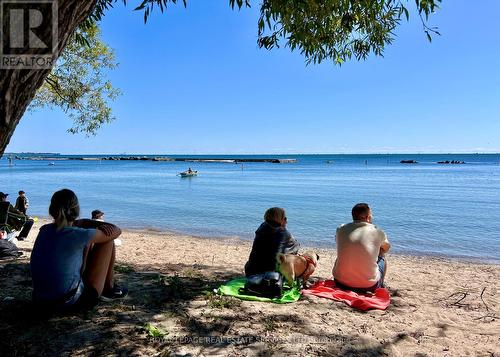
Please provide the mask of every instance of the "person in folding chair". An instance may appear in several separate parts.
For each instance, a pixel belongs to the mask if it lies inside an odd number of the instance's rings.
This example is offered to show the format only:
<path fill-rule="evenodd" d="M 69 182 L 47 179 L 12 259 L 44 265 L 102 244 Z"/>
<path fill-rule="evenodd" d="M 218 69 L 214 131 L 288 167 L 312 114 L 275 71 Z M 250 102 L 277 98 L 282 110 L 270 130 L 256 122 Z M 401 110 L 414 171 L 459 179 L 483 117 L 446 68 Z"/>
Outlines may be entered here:
<path fill-rule="evenodd" d="M 15 231 L 7 222 L 8 222 L 8 214 L 10 202 L 0 202 L 0 238 L 3 239 L 9 240 L 9 241 L 14 237 Z"/>
<path fill-rule="evenodd" d="M 20 232 L 17 239 L 21 241 L 27 238 L 30 231 L 35 221 L 18 210 L 7 201 L 8 194 L 0 192 L 0 200 L 1 212 L 4 212 L 7 207 L 7 216 L 5 224 L 9 226 L 12 229 L 17 231 L 20 230 Z M 2 218 L 1 215 L 0 213 L 0 218 Z"/>

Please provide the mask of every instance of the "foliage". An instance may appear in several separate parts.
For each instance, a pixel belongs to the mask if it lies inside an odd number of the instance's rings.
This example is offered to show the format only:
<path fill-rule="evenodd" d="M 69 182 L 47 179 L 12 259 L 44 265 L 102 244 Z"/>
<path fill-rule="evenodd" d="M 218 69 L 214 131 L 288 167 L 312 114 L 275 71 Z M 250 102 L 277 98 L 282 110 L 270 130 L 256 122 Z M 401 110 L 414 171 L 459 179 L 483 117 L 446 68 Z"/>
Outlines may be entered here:
<path fill-rule="evenodd" d="M 212 308 L 223 309 L 227 308 L 230 309 L 234 307 L 236 307 L 240 305 L 240 300 L 231 297 L 218 295 L 219 294 L 213 294 L 213 293 L 208 295 L 208 303 L 207 301 L 208 306 Z"/>
<path fill-rule="evenodd" d="M 150 337 L 157 338 L 161 338 L 167 335 L 168 333 L 160 328 L 155 326 L 149 322 L 145 324 L 143 328 L 147 332 Z"/>
<path fill-rule="evenodd" d="M 30 106 L 30 111 L 42 107 L 60 107 L 73 121 L 73 125 L 68 131 L 72 133 L 84 132 L 88 135 L 96 133 L 100 126 L 113 120 L 112 111 L 107 102 L 115 100 L 120 93 L 106 77 L 106 71 L 115 69 L 117 65 L 113 51 L 100 39 L 100 30 L 94 22 L 83 28 L 79 28 L 73 36 L 62 53 L 52 71 L 47 77 L 43 85 L 38 91 Z"/>
<path fill-rule="evenodd" d="M 262 0 L 258 22 L 258 44 L 260 48 L 271 49 L 279 47 L 283 40 L 288 48 L 299 51 L 305 58 L 307 63 L 320 63 L 326 60 L 330 60 L 339 65 L 353 57 L 358 60 L 366 59 L 371 53 L 382 56 L 386 45 L 392 43 L 395 36 L 394 31 L 403 19 L 409 20 L 410 14 L 408 5 L 409 0 Z M 427 26 L 428 18 L 438 7 L 442 0 L 415 0 L 416 10 L 421 21 L 427 38 L 431 41 L 434 34 L 440 35 L 436 28 Z M 155 7 L 163 12 L 169 4 L 176 4 L 178 0 L 142 0 L 136 10 L 143 11 L 145 23 Z M 119 0 L 98 0 L 95 12 L 89 22 L 100 19 L 106 10 Z M 229 0 L 231 8 L 251 7 L 250 0 Z M 187 7 L 187 0 L 182 0 L 183 4 Z"/>
<path fill-rule="evenodd" d="M 307 0 L 293 1 L 293 6 L 287 6 L 290 2 L 286 0 L 268 0 L 263 2 L 258 23 L 258 46 L 268 49 L 279 47 L 280 41 L 285 39 L 287 47 L 293 50 L 297 49 L 305 56 L 307 63 L 319 63 L 328 59 L 340 64 L 354 57 L 358 60 L 367 58 L 370 53 L 381 56 L 387 44 L 391 44 L 394 39 L 394 30 L 400 23 L 403 16 L 409 20 L 409 11 L 401 0 Z M 431 31 L 436 31 L 426 26 L 425 22 L 436 7 L 436 1 L 417 0 L 417 7 L 429 40 Z"/>
<path fill-rule="evenodd" d="M 135 272 L 134 268 L 130 266 L 123 264 L 115 264 L 114 267 L 114 271 L 118 273 L 127 274 Z"/>

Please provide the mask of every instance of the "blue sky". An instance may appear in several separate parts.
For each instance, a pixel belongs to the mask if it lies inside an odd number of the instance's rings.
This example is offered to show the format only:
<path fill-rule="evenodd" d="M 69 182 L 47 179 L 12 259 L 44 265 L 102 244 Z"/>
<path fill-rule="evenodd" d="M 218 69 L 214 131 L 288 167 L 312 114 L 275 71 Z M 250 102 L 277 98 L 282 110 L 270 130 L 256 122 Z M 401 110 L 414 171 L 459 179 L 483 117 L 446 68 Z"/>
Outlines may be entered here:
<path fill-rule="evenodd" d="M 186 10 L 181 6 L 171 6 L 162 16 L 157 10 L 145 26 L 141 14 L 119 4 L 107 14 L 102 24 L 103 38 L 116 52 L 119 68 L 110 74 L 112 82 L 124 92 L 112 106 L 117 119 L 100 130 L 95 138 L 69 134 L 70 120 L 60 111 L 41 110 L 25 115 L 11 140 L 6 152 L 118 153 L 200 154 L 205 153 L 350 153 L 421 152 L 500 152 L 500 26 L 497 17 L 500 12 L 500 2 L 496 0 L 473 2 L 465 0 L 444 0 L 440 11 L 431 18 L 431 24 L 438 26 L 442 36 L 429 43 L 416 16 L 397 30 L 397 39 L 386 51 L 384 58 L 371 57 L 367 61 L 347 63 L 340 68 L 329 63 L 307 67 L 303 57 L 286 49 L 269 51 L 258 49 L 256 42 L 258 7 L 256 0 L 252 9 L 230 10 L 227 0 L 213 1 L 191 0 Z"/>

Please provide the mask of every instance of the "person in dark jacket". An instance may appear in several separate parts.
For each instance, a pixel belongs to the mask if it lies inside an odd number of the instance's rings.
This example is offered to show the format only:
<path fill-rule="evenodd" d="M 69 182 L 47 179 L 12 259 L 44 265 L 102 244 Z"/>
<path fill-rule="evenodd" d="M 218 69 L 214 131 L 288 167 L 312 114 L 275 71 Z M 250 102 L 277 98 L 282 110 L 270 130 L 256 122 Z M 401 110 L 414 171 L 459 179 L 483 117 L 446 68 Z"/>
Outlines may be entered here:
<path fill-rule="evenodd" d="M 29 205 L 29 202 L 26 196 L 24 191 L 20 190 L 22 191 L 19 191 L 19 195 L 16 200 L 15 207 L 16 209 L 25 215 L 27 215 L 27 209 Z"/>
<path fill-rule="evenodd" d="M 8 206 L 8 211 L 7 224 L 16 230 L 20 230 L 19 236 L 17 238 L 18 240 L 22 240 L 26 239 L 35 221 L 18 210 L 7 201 L 8 194 L 0 192 L 0 202 L 7 202 L 9 207 Z"/>
<path fill-rule="evenodd" d="M 274 207 L 266 211 L 264 217 L 264 221 L 256 231 L 251 252 L 248 261 L 245 265 L 245 274 L 247 277 L 252 275 L 264 273 L 270 271 L 275 271 L 276 267 L 276 256 L 278 253 L 297 254 L 299 246 L 299 244 L 293 237 L 290 232 L 286 229 L 287 219 L 284 208 Z"/>

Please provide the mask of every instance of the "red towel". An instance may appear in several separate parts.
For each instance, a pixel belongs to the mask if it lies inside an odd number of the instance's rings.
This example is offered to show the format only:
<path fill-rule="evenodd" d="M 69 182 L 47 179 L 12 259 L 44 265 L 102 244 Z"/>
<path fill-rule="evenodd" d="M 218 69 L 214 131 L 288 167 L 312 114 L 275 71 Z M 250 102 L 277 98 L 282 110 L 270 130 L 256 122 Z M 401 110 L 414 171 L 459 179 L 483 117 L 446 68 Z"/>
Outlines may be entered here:
<path fill-rule="evenodd" d="M 354 308 L 364 311 L 372 309 L 379 309 L 384 310 L 390 305 L 390 295 L 387 289 L 383 288 L 377 288 L 374 293 L 359 293 L 348 290 L 343 290 L 337 287 L 336 286 L 333 280 L 328 280 L 324 281 L 319 281 L 310 288 L 301 291 L 303 295 L 312 295 L 339 301 L 341 301 Z"/>

